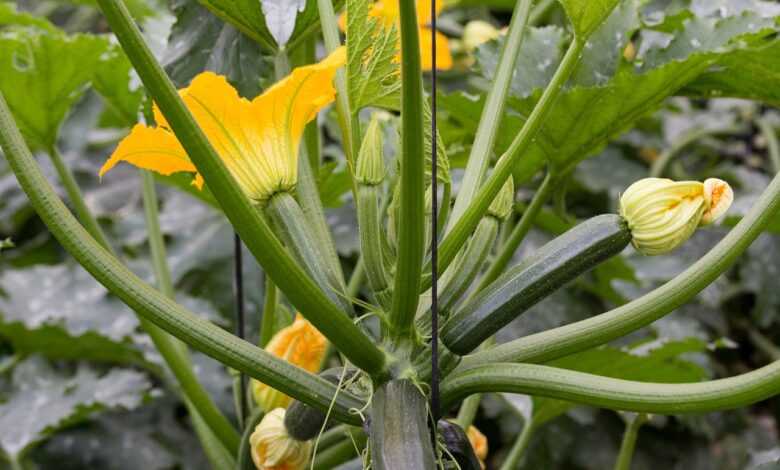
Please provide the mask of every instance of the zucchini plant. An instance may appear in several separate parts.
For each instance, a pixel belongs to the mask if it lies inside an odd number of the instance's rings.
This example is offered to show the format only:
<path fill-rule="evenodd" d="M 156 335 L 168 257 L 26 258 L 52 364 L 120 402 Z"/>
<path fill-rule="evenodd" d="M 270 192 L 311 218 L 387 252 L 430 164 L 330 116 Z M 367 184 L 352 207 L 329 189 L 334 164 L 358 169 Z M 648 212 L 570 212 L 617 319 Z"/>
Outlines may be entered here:
<path fill-rule="evenodd" d="M 171 386 L 182 400 L 212 467 L 273 469 L 334 468 L 344 463 L 375 469 L 481 468 L 487 456 L 485 438 L 472 424 L 483 393 L 527 394 L 540 402 L 500 468 L 518 468 L 535 430 L 576 403 L 631 413 L 616 468 L 629 468 L 639 429 L 655 415 L 697 413 L 744 407 L 780 394 L 780 361 L 733 377 L 683 382 L 647 372 L 659 363 L 634 360 L 632 345 L 619 349 L 610 343 L 645 327 L 689 301 L 729 269 L 780 215 L 780 177 L 774 177 L 741 217 L 725 217 L 733 227 L 716 245 L 673 279 L 600 315 L 496 344 L 494 336 L 536 304 L 595 270 L 609 271 L 626 251 L 651 256 L 671 254 L 701 228 L 721 222 L 736 196 L 726 180 L 665 178 L 676 149 L 657 158 L 648 176 L 625 186 L 610 211 L 575 222 L 563 206 L 565 189 L 578 163 L 596 154 L 672 96 L 744 98 L 778 105 L 780 12 L 766 1 L 724 2 L 714 10 L 701 5 L 666 8 L 645 0 L 582 0 L 494 2 L 512 15 L 505 32 L 483 23 L 460 28 L 455 14 L 436 29 L 445 1 L 401 0 L 200 1 L 224 26 L 224 38 L 241 38 L 183 81 L 160 62 L 124 0 L 96 0 L 98 11 L 111 33 L 69 35 L 48 22 L 1 5 L 0 144 L 8 164 L 47 229 L 85 270 L 135 312 L 171 372 Z M 266 274 L 260 343 L 236 336 L 177 302 L 159 221 L 156 182 L 183 191 L 220 212 Z M 59 126 L 87 82 L 113 106 L 126 131 L 100 170 L 101 176 L 129 164 L 140 169 L 155 287 L 131 270 L 93 213 L 57 147 Z M 352 201 L 359 241 L 358 261 L 341 257 L 326 214 L 329 183 L 324 147 L 342 168 L 343 198 Z M 237 421 L 225 416 L 196 374 L 190 351 L 202 352 L 251 380 L 236 380 Z M 542 219 L 552 199 L 561 234 L 513 264 L 527 235 Z M 227 66 L 240 46 L 265 59 L 273 74 Z M 73 214 L 47 179 L 30 150 L 49 154 Z M 780 154 L 771 120 L 756 122 L 768 142 L 775 173 L 780 170 Z M 53 91 L 35 63 L 51 64 L 71 81 Z M 60 60 L 70 53 L 101 64 L 94 76 Z M 457 78 L 474 66 L 476 55 L 483 79 L 465 84 Z M 436 89 L 438 82 L 473 87 L 466 91 Z M 526 206 L 516 201 L 517 189 L 534 194 Z M 476 2 L 450 2 L 457 12 Z M 743 132 L 730 126 L 709 134 Z M 21 456 L 8 457 L 20 469 Z M 136 74 L 143 87 L 130 86 Z"/>

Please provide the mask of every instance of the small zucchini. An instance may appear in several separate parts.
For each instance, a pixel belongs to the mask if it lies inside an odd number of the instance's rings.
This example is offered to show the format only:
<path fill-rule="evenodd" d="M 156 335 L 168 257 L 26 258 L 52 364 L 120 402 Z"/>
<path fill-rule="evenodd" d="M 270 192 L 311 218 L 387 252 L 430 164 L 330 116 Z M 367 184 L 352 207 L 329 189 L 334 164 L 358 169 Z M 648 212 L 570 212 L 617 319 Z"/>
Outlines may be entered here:
<path fill-rule="evenodd" d="M 591 218 L 551 241 L 518 265 L 512 268 L 470 299 L 450 317 L 443 328 L 441 337 L 446 346 L 455 353 L 462 355 L 471 352 L 485 340 L 536 303 L 575 278 L 622 251 L 631 242 L 631 234 L 624 219 L 616 214 L 605 214 Z"/>
<path fill-rule="evenodd" d="M 447 449 L 447 456 L 451 457 L 455 462 L 460 470 L 481 470 L 482 466 L 474 451 L 466 433 L 458 424 L 441 418 L 438 422 L 438 430 L 440 437 Z"/>
<path fill-rule="evenodd" d="M 325 423 L 326 415 L 323 411 L 293 399 L 288 407 L 285 416 L 284 424 L 291 438 L 301 441 L 307 441 L 317 436 Z M 337 385 L 342 377 L 342 368 L 338 367 L 325 370 L 318 375 L 336 385 Z M 348 371 L 344 380 L 350 380 L 357 371 Z"/>

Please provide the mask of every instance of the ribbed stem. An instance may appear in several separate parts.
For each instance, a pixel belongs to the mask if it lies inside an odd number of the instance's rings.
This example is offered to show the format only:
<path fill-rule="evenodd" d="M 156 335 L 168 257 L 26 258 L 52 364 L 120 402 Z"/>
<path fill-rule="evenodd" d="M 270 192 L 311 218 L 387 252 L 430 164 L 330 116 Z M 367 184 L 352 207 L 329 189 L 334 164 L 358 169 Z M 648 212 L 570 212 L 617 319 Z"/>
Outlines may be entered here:
<path fill-rule="evenodd" d="M 465 399 L 461 405 L 456 420 L 457 424 L 465 431 L 471 426 L 477 414 L 481 400 L 482 394 L 473 394 Z"/>
<path fill-rule="evenodd" d="M 276 311 L 278 304 L 278 290 L 272 279 L 266 275 L 265 280 L 264 304 L 263 308 L 260 331 L 260 339 L 259 343 L 261 347 L 265 347 L 271 339 L 273 335 L 276 322 Z"/>
<path fill-rule="evenodd" d="M 509 453 L 499 469 L 501 470 L 517 470 L 521 468 L 520 464 L 533 436 L 537 426 L 531 417 L 531 420 L 525 423 L 523 428 L 520 434 L 515 441 Z"/>
<path fill-rule="evenodd" d="M 502 155 L 490 176 L 470 203 L 460 218 L 452 217 L 454 221 L 450 231 L 441 243 L 440 254 L 439 272 L 443 272 L 447 268 L 478 223 L 506 181 L 510 176 L 517 161 L 525 152 L 533 141 L 539 128 L 577 65 L 585 43 L 574 38 L 553 77 L 518 134 L 515 138 L 506 152 Z"/>
<path fill-rule="evenodd" d="M 504 113 L 504 109 L 521 48 L 532 2 L 531 0 L 518 0 L 515 7 L 495 74 L 493 85 L 486 98 L 486 103 L 482 113 L 469 156 L 463 179 L 452 212 L 452 217 L 445 233 L 449 233 L 453 227 L 454 223 L 459 220 L 475 197 L 484 179 L 488 169 L 496 139 Z"/>
<path fill-rule="evenodd" d="M 52 146 L 49 150 L 48 153 L 60 180 L 66 191 L 68 198 L 74 209 L 76 216 L 83 225 L 89 234 L 99 242 L 105 249 L 112 250 L 111 246 L 105 234 L 87 205 L 80 188 L 72 172 L 65 162 L 63 157 L 56 147 Z"/>
<path fill-rule="evenodd" d="M 307 271 L 329 298 L 346 312 L 352 314 L 352 305 L 345 297 L 345 287 L 337 284 L 337 275 L 332 272 L 323 252 L 321 245 L 324 241 L 319 240 L 313 235 L 304 213 L 292 195 L 286 192 L 279 192 L 270 198 L 264 208 L 265 212 L 271 220 L 277 236 L 282 240 L 298 261 Z"/>
<path fill-rule="evenodd" d="M 680 137 L 665 151 L 654 161 L 649 172 L 651 177 L 662 177 L 669 164 L 679 153 L 690 145 L 703 138 L 709 136 L 723 134 L 732 134 L 744 131 L 744 127 L 740 126 L 728 126 L 730 127 L 710 129 L 706 128 L 702 129 L 695 129 L 686 133 Z"/>
<path fill-rule="evenodd" d="M 390 306 L 390 299 L 388 291 L 390 276 L 385 268 L 382 240 L 382 231 L 381 218 L 379 212 L 381 187 L 374 185 L 358 184 L 357 210 L 360 235 L 361 249 L 364 265 L 369 284 L 380 305 L 385 308 Z"/>
<path fill-rule="evenodd" d="M 505 269 L 532 226 L 535 219 L 544 204 L 553 192 L 555 186 L 552 174 L 548 173 L 519 221 L 514 227 L 507 241 L 502 247 L 478 285 L 476 292 L 480 291 L 495 280 Z"/>
<path fill-rule="evenodd" d="M 217 434 L 207 424 L 197 411 L 189 413 L 194 429 L 202 446 L 207 458 L 213 469 L 222 469 L 227 470 L 236 468 L 236 460 L 234 459 L 235 451 L 232 453 L 226 449 L 220 441 Z"/>
<path fill-rule="evenodd" d="M 780 208 L 780 176 L 775 176 L 762 195 L 737 225 L 711 250 L 686 270 L 662 286 L 630 302 L 601 315 L 543 332 L 527 336 L 463 358 L 462 367 L 500 362 L 545 362 L 596 346 L 623 336 L 647 325 L 664 316 L 691 299 L 734 264 L 777 213 Z"/>
<path fill-rule="evenodd" d="M 401 123 L 400 202 L 399 217 L 402 222 L 398 226 L 398 255 L 392 297 L 392 305 L 389 316 L 390 334 L 394 339 L 409 338 L 414 334 L 413 324 L 419 297 L 423 258 L 425 251 L 425 216 L 424 149 L 423 94 L 419 33 L 415 0 L 399 0 L 399 7 L 402 64 L 401 69 L 402 90 Z"/>
<path fill-rule="evenodd" d="M 58 197 L 42 173 L 14 122 L 4 99 L 0 93 L 0 143 L 10 166 L 35 210 L 58 241 L 92 276 L 142 317 L 190 345 L 228 366 L 241 371 L 303 402 L 327 411 L 337 388 L 327 381 L 304 371 L 238 338 L 169 299 L 157 290 L 145 283 L 93 239 L 71 214 Z M 339 391 L 332 411 L 335 419 L 357 424 L 361 420 L 350 413 L 348 409 L 362 406 L 361 400 L 344 391 Z M 174 373 L 188 370 L 186 368 L 170 364 Z M 340 312 L 350 327 L 357 328 Z M 370 349 L 361 352 L 363 356 L 372 354 Z"/>
<path fill-rule="evenodd" d="M 768 154 L 774 173 L 780 173 L 780 143 L 778 139 L 776 131 L 770 122 L 765 119 L 758 119 L 756 123 L 767 141 Z"/>
<path fill-rule="evenodd" d="M 442 409 L 446 409 L 452 404 L 474 393 L 489 392 L 518 393 L 552 398 L 609 409 L 660 414 L 674 414 L 708 412 L 743 407 L 770 398 L 780 392 L 780 360 L 753 371 L 733 377 L 705 382 L 675 384 L 642 382 L 617 379 L 569 370 L 532 364 L 513 364 L 501 363 L 474 367 L 450 374 L 442 383 Z"/>
<path fill-rule="evenodd" d="M 128 57 L 184 148 L 219 202 L 224 212 L 248 248 L 265 271 L 275 282 L 294 306 L 326 336 L 353 364 L 373 375 L 380 376 L 385 374 L 385 355 L 322 291 L 296 262 L 290 257 L 229 172 L 185 106 L 177 91 L 145 43 L 143 37 L 133 21 L 122 0 L 97 0 L 108 22 Z"/>

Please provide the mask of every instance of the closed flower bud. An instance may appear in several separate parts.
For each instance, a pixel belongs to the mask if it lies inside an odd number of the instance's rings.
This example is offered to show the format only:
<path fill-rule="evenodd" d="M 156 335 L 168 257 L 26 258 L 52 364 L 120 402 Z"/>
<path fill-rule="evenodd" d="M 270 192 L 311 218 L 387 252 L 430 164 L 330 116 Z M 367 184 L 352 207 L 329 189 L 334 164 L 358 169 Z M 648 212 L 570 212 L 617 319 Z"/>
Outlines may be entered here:
<path fill-rule="evenodd" d="M 258 470 L 299 470 L 306 468 L 313 444 L 309 441 L 299 441 L 290 437 L 284 424 L 285 410 L 281 408 L 277 408 L 265 415 L 250 437 L 251 456 Z"/>
<path fill-rule="evenodd" d="M 327 339 L 309 322 L 298 313 L 294 322 L 289 326 L 276 333 L 266 347 L 266 351 L 273 355 L 310 372 L 316 372 L 320 369 L 327 347 Z M 286 408 L 292 399 L 285 394 L 257 380 L 252 380 L 252 390 L 254 398 L 259 407 L 266 411 L 278 408 Z"/>
<path fill-rule="evenodd" d="M 733 200 L 733 192 L 726 182 L 716 179 L 708 179 L 703 183 L 696 181 L 676 181 L 660 178 L 645 178 L 631 185 L 620 198 L 620 215 L 626 219 L 632 235 L 632 243 L 637 250 L 646 255 L 657 255 L 670 252 L 683 243 L 691 236 L 698 226 L 708 224 L 724 214 Z"/>
<path fill-rule="evenodd" d="M 356 179 L 358 183 L 368 185 L 376 185 L 381 184 L 385 176 L 385 166 L 383 154 L 383 147 L 384 141 L 381 126 L 378 118 L 373 116 L 369 124 L 362 142 L 356 165 Z"/>
<path fill-rule="evenodd" d="M 464 28 L 462 38 L 462 43 L 466 51 L 472 51 L 482 44 L 491 40 L 495 39 L 500 35 L 500 31 L 488 22 L 479 20 L 475 20 L 467 23 Z"/>
<path fill-rule="evenodd" d="M 501 220 L 506 219 L 511 214 L 514 202 L 515 190 L 513 179 L 511 176 L 501 189 L 487 210 L 489 214 Z"/>

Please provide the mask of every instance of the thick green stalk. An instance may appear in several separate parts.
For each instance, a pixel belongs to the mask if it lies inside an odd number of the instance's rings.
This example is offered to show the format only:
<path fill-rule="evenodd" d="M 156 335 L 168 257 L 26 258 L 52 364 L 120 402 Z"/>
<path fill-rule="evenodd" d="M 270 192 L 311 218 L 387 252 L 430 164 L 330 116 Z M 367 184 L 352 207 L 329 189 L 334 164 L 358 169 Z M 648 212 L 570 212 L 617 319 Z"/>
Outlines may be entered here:
<path fill-rule="evenodd" d="M 499 470 L 516 470 L 521 468 L 521 462 L 524 455 L 538 426 L 534 421 L 532 417 L 531 419 L 525 423 L 523 429 L 510 450 L 510 451 Z"/>
<path fill-rule="evenodd" d="M 66 164 L 63 157 L 55 146 L 52 146 L 48 152 L 59 178 L 65 189 L 69 200 L 73 207 L 77 217 L 91 236 L 97 240 L 104 247 L 110 250 L 111 246 L 105 234 L 97 221 L 91 212 L 86 203 L 80 188 L 77 183 L 73 174 Z"/>
<path fill-rule="evenodd" d="M 425 248 L 425 218 L 424 145 L 423 90 L 418 26 L 415 0 L 400 0 L 399 4 L 400 16 L 402 101 L 401 105 L 402 111 L 400 181 L 401 189 L 400 198 L 399 219 L 404 222 L 398 225 L 398 252 L 391 308 L 389 318 L 392 338 L 409 338 L 413 333 L 413 322 L 417 307 L 419 297 L 423 259 Z"/>
<path fill-rule="evenodd" d="M 540 210 L 555 188 L 554 180 L 552 174 L 548 173 L 519 221 L 514 227 L 507 241 L 502 247 L 478 285 L 476 292 L 483 289 L 497 278 L 504 270 L 529 231 Z"/>
<path fill-rule="evenodd" d="M 325 292 L 328 297 L 345 311 L 351 314 L 353 312 L 351 303 L 345 296 L 346 288 L 339 273 L 334 273 L 323 252 L 322 245 L 328 242 L 319 239 L 312 234 L 310 226 L 306 221 L 306 216 L 292 195 L 286 192 L 279 192 L 268 200 L 264 210 L 271 220 L 277 234 L 301 265 L 305 266 L 309 274 Z"/>
<path fill-rule="evenodd" d="M 351 110 L 348 93 L 346 71 L 338 70 L 334 82 L 337 91 L 336 98 L 336 109 L 338 117 L 338 122 L 342 133 L 343 147 L 350 172 L 354 176 L 354 164 L 358 153 L 359 137 L 359 130 L 353 117 L 354 110 Z M 338 20 L 331 0 L 317 0 L 318 7 L 324 42 L 326 50 L 331 53 L 341 46 L 340 33 L 338 29 Z"/>
<path fill-rule="evenodd" d="M 756 124 L 759 128 L 767 141 L 768 154 L 774 173 L 780 173 L 780 143 L 778 139 L 776 131 L 770 122 L 765 119 L 756 119 Z"/>
<path fill-rule="evenodd" d="M 686 133 L 680 137 L 672 144 L 670 148 L 663 152 L 653 163 L 650 170 L 650 177 L 662 177 L 667 167 L 674 157 L 687 147 L 697 141 L 705 137 L 722 134 L 732 134 L 744 131 L 744 126 L 729 126 L 729 127 L 710 129 L 706 128 L 702 129 L 695 129 Z"/>
<path fill-rule="evenodd" d="M 662 286 L 630 302 L 601 315 L 543 332 L 527 336 L 463 358 L 462 367 L 499 362 L 545 362 L 597 346 L 623 336 L 647 325 L 669 313 L 692 298 L 735 263 L 746 249 L 776 215 L 780 204 L 780 176 L 775 176 L 762 195 L 740 222 L 714 247 L 704 256 L 683 272 Z"/>
<path fill-rule="evenodd" d="M 496 139 L 504 113 L 504 109 L 519 55 L 527 24 L 532 0 L 518 0 L 515 7 L 501 54 L 492 87 L 487 96 L 486 101 L 467 162 L 465 173 L 457 196 L 445 234 L 449 233 L 455 224 L 462 216 L 476 195 L 486 175 L 491 159 Z"/>
<path fill-rule="evenodd" d="M 276 322 L 276 311 L 278 304 L 278 291 L 276 286 L 273 282 L 270 277 L 265 275 L 265 284 L 264 303 L 261 322 L 260 335 L 260 339 L 259 343 L 261 347 L 265 347 L 271 339 L 273 335 Z"/>
<path fill-rule="evenodd" d="M 58 241 L 92 276 L 142 317 L 188 344 L 228 366 L 241 371 L 303 402 L 327 411 L 337 390 L 333 384 L 294 366 L 240 339 L 184 308 L 141 280 L 88 234 L 68 210 L 43 175 L 14 122 L 4 99 L 0 93 L 0 145 L 12 170 L 36 211 Z M 347 392 L 339 391 L 333 409 L 333 415 L 336 419 L 358 424 L 361 419 L 350 413 L 350 408 L 363 406 L 361 401 Z M 187 369 L 171 364 L 172 370 L 180 372 Z"/>
<path fill-rule="evenodd" d="M 631 421 L 626 425 L 618 457 L 614 469 L 617 470 L 630 470 L 638 436 L 639 430 L 643 424 L 647 422 L 648 417 L 645 413 L 640 413 L 631 418 Z"/>
<path fill-rule="evenodd" d="M 159 290 L 165 295 L 171 299 L 175 298 L 174 288 L 168 264 L 164 240 L 159 223 L 159 214 L 158 201 L 154 177 L 151 172 L 144 170 L 139 171 L 142 181 L 142 193 L 146 225 L 151 258 L 154 271 Z"/>
<path fill-rule="evenodd" d="M 479 409 L 482 395 L 480 394 L 473 394 L 466 398 L 461 405 L 456 420 L 457 424 L 465 431 L 467 431 L 473 422 Z"/>
<path fill-rule="evenodd" d="M 379 212 L 381 187 L 377 185 L 358 184 L 357 210 L 362 254 L 367 277 L 370 286 L 380 305 L 385 308 L 390 307 L 389 286 L 390 276 L 385 267 L 382 240 L 382 231 L 381 218 Z"/>
<path fill-rule="evenodd" d="M 373 375 L 383 375 L 385 367 L 385 354 L 336 306 L 287 253 L 263 219 L 235 181 L 185 106 L 178 93 L 145 43 L 141 34 L 121 0 L 97 0 L 108 22 L 150 94 L 158 105 L 174 132 L 219 202 L 224 212 L 258 262 L 271 277 L 295 307 L 310 321 L 355 365 Z"/>
<path fill-rule="evenodd" d="M 463 213 L 460 218 L 452 217 L 455 222 L 448 234 L 442 242 L 440 248 L 439 271 L 443 272 L 452 261 L 462 246 L 468 238 L 506 181 L 510 176 L 517 161 L 525 152 L 531 144 L 544 119 L 553 106 L 563 87 L 575 69 L 584 46 L 585 42 L 574 38 L 553 77 L 518 134 L 515 138 L 506 152 L 502 155 L 490 176 Z"/>
<path fill-rule="evenodd" d="M 514 364 L 500 363 L 474 367 L 450 374 L 441 384 L 442 409 L 446 409 L 454 403 L 474 393 L 489 392 L 519 393 L 552 398 L 609 409 L 671 415 L 675 414 L 709 412 L 743 407 L 766 399 L 780 393 L 780 360 L 759 369 L 733 377 L 704 382 L 670 384 L 632 381 L 612 378 L 535 364 Z"/>

